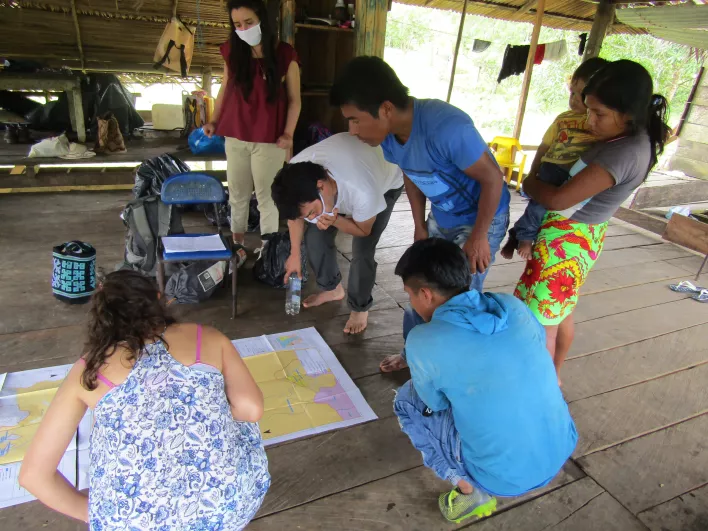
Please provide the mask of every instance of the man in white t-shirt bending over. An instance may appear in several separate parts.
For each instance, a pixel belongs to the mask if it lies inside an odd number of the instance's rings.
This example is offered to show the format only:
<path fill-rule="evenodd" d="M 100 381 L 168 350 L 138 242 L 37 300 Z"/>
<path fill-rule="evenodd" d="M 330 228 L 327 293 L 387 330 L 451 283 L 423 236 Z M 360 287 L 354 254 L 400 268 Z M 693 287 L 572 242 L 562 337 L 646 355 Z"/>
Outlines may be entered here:
<path fill-rule="evenodd" d="M 302 277 L 300 248 L 304 236 L 309 261 L 316 275 L 317 284 L 322 291 L 305 299 L 303 306 L 307 308 L 343 299 L 345 294 L 337 261 L 335 238 L 338 230 L 353 236 L 353 252 L 348 283 L 347 298 L 351 313 L 343 332 L 353 334 L 362 332 L 367 327 L 368 311 L 373 302 L 372 296 L 377 266 L 374 256 L 377 244 L 388 223 L 393 207 L 403 190 L 403 176 L 399 167 L 385 161 L 381 148 L 369 146 L 344 132 L 328 138 L 298 154 L 277 175 L 272 186 L 272 197 L 282 217 L 288 219 L 292 253 L 286 262 L 286 282 L 293 271 Z"/>

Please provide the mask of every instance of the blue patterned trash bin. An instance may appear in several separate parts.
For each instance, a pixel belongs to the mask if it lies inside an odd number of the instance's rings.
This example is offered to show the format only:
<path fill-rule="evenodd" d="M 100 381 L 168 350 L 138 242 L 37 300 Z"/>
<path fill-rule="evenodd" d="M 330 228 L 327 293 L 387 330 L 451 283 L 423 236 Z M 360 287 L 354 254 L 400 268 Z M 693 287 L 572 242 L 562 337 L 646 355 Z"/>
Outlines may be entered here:
<path fill-rule="evenodd" d="M 64 302 L 72 304 L 82 304 L 89 301 L 96 288 L 96 250 L 92 245 L 79 241 L 72 241 L 53 247 L 53 263 L 52 290 L 55 297 Z"/>

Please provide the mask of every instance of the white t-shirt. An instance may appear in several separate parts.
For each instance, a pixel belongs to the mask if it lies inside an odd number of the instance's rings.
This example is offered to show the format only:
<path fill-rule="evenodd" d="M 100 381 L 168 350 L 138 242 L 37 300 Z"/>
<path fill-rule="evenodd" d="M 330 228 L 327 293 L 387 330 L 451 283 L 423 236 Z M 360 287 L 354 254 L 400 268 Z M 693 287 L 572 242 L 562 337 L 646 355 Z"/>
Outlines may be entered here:
<path fill-rule="evenodd" d="M 399 167 L 386 161 L 381 147 L 371 147 L 347 133 L 341 133 L 330 137 L 306 149 L 291 159 L 290 163 L 313 162 L 321 165 L 326 169 L 337 184 L 338 191 L 337 206 L 339 213 L 351 216 L 354 221 L 361 222 L 368 220 L 387 209 L 384 195 L 387 191 L 403 187 L 403 174 Z"/>

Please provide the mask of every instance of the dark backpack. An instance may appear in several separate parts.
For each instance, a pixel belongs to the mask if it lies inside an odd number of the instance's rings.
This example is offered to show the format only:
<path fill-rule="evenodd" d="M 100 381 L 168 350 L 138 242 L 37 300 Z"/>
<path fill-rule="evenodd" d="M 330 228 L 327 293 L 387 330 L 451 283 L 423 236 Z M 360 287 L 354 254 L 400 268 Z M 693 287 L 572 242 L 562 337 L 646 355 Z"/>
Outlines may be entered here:
<path fill-rule="evenodd" d="M 126 206 L 121 216 L 127 228 L 124 262 L 118 268 L 137 270 L 152 276 L 156 276 L 157 253 L 159 238 L 163 236 L 184 233 L 179 209 L 163 203 L 158 196 L 150 196 L 131 201 Z"/>

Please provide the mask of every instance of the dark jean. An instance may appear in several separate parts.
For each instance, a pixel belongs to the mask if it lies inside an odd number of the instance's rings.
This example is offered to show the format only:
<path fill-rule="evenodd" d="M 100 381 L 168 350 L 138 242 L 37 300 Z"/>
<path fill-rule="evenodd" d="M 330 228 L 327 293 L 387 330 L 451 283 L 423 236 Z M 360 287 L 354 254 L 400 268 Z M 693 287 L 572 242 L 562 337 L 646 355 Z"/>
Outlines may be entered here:
<path fill-rule="evenodd" d="M 509 221 L 509 213 L 506 211 L 495 215 L 488 232 L 488 238 L 492 261 L 484 272 L 473 274 L 470 288 L 482 292 L 485 278 L 489 272 L 508 229 Z M 439 227 L 431 212 L 427 221 L 427 226 L 430 237 L 440 237 L 462 246 L 468 238 L 473 228 L 472 226 L 463 226 L 447 229 Z M 424 321 L 411 307 L 404 312 L 403 327 L 403 337 L 405 342 L 411 329 Z M 405 347 L 401 353 L 405 359 Z"/>
<path fill-rule="evenodd" d="M 377 244 L 388 223 L 394 206 L 402 192 L 403 188 L 388 190 L 384 195 L 386 203 L 386 209 L 377 215 L 370 234 L 365 237 L 354 237 L 352 245 L 352 258 L 347 289 L 349 307 L 354 311 L 361 312 L 369 310 L 373 303 L 372 292 L 376 278 L 377 264 L 374 258 Z M 324 291 L 334 290 L 341 282 L 342 278 L 337 262 L 337 254 L 335 239 L 338 229 L 331 227 L 324 231 L 320 230 L 314 224 L 307 224 L 305 235 L 305 241 L 308 258 L 315 273 L 318 286 Z"/>
<path fill-rule="evenodd" d="M 535 241 L 543 219 L 546 213 L 546 209 L 531 198 L 523 214 L 514 225 L 513 229 L 515 237 L 519 241 Z M 538 173 L 539 181 L 559 187 L 569 179 L 569 170 L 561 166 L 546 162 L 541 164 Z"/>

